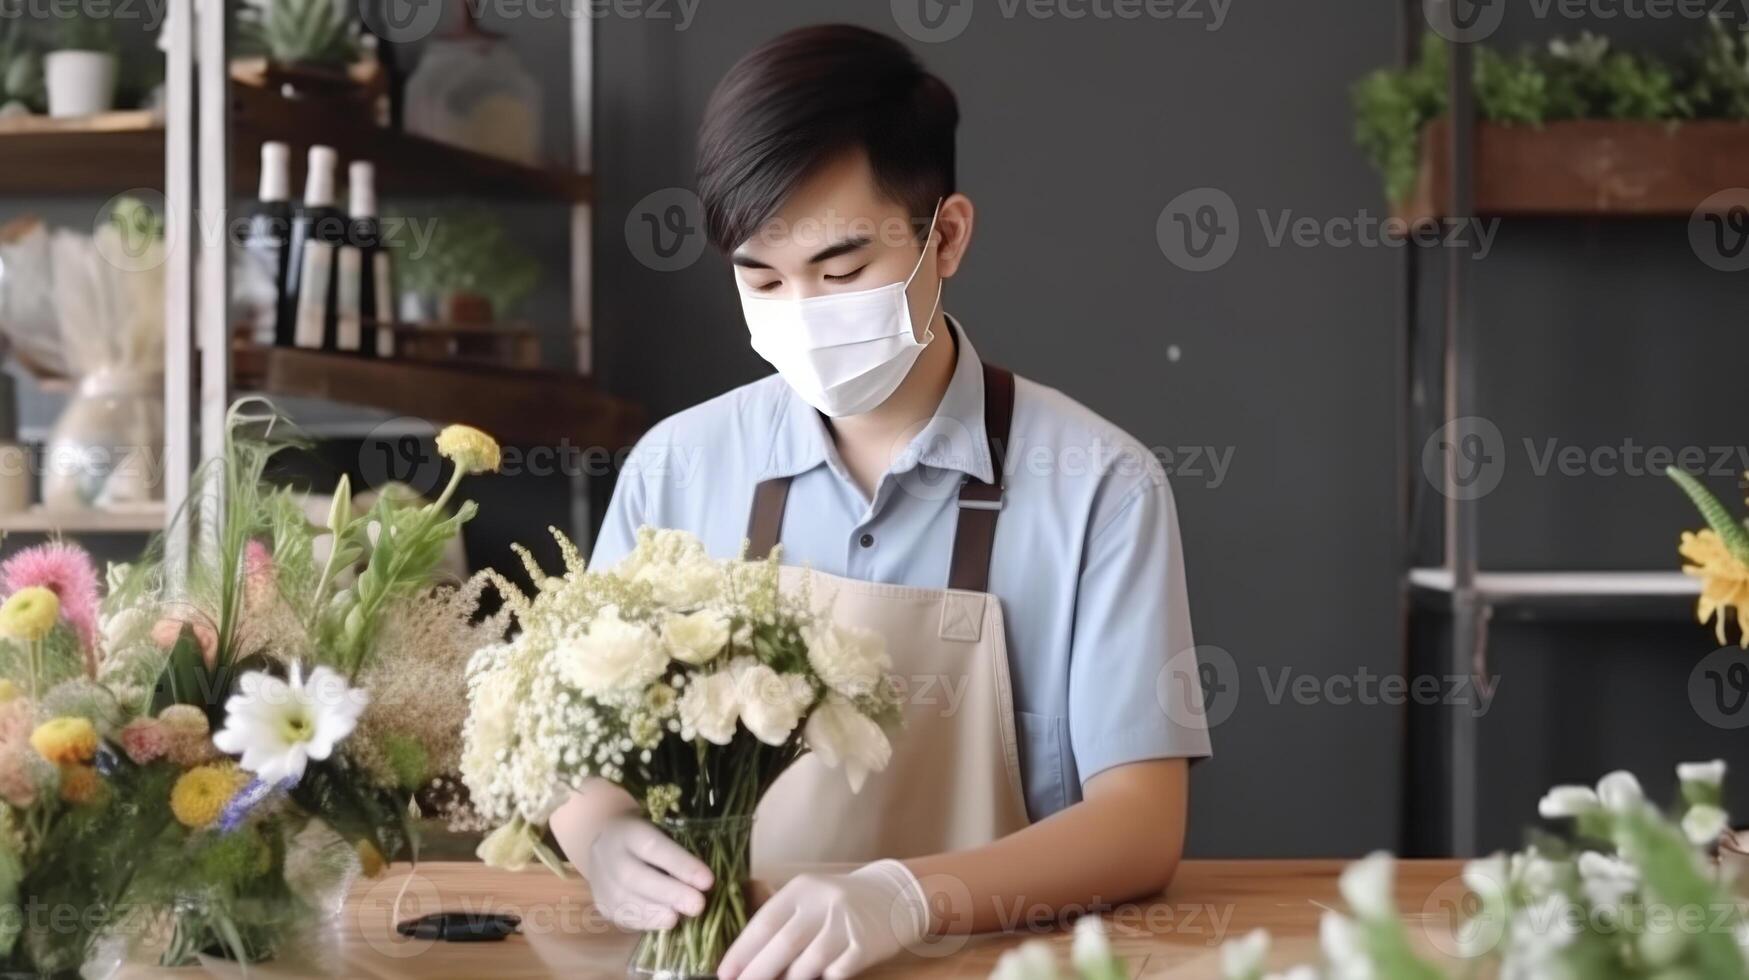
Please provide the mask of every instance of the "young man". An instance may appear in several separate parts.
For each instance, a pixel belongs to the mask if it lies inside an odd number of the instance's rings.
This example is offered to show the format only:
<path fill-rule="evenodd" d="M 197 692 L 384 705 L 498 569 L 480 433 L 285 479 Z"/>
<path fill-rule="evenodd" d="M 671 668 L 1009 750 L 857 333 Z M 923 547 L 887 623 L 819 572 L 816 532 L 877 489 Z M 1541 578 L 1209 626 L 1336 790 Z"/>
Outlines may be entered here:
<path fill-rule="evenodd" d="M 731 258 L 753 347 L 779 372 L 664 421 L 643 440 L 618 485 L 593 561 L 607 566 L 631 549 L 639 525 L 686 528 L 720 556 L 781 545 L 784 564 L 805 567 L 841 617 L 883 632 L 908 698 L 891 765 L 853 794 L 809 756 L 784 775 L 759 809 L 755 863 L 851 863 L 852 871 L 801 875 L 766 900 L 724 960 L 719 975 L 744 980 L 849 976 L 888 957 L 958 933 L 1020 927 L 1014 916 L 1151 895 L 1168 885 L 1180 858 L 1186 816 L 1188 759 L 1207 755 L 1173 500 L 1158 461 L 1132 438 L 1062 394 L 981 362 L 964 327 L 941 310 L 945 283 L 965 261 L 974 228 L 973 202 L 955 190 L 956 98 L 899 44 L 874 32 L 839 26 L 791 31 L 749 55 L 718 86 L 701 131 L 699 177 L 710 236 Z M 663 927 L 700 908 L 711 874 L 639 815 L 622 791 L 591 783 L 562 809 L 552 825 L 604 911 L 626 928 Z"/>

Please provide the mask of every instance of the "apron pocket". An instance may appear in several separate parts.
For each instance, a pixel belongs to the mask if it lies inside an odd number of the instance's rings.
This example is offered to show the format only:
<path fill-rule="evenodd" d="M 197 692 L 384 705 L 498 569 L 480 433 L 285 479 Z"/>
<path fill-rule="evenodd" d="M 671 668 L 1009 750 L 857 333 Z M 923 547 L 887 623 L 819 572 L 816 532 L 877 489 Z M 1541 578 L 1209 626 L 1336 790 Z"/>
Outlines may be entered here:
<path fill-rule="evenodd" d="M 1037 822 L 1066 807 L 1067 803 L 1060 732 L 1060 719 L 1055 716 L 1034 714 L 1016 710 L 1014 714 L 1019 734 L 1023 788 L 1030 820 Z"/>

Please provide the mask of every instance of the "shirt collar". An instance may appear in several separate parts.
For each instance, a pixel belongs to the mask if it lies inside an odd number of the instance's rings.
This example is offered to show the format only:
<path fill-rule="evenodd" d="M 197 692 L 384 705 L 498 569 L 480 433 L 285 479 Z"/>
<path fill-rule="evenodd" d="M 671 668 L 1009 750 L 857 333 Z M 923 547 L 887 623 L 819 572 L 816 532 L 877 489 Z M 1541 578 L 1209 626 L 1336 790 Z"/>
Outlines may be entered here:
<path fill-rule="evenodd" d="M 993 482 L 993 469 L 985 427 L 983 364 L 962 327 L 950 314 L 946 319 L 958 342 L 955 370 L 934 415 L 889 466 L 890 474 L 901 474 L 922 465 L 961 472 L 985 482 Z M 824 464 L 848 479 L 822 415 L 785 384 L 776 419 L 776 431 L 766 478 L 794 476 Z"/>

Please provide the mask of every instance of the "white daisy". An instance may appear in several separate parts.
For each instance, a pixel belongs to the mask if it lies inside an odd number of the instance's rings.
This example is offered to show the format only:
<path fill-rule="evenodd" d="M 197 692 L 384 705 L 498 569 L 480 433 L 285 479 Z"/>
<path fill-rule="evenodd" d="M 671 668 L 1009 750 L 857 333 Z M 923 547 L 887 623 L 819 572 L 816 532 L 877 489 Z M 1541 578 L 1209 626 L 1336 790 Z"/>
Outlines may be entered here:
<path fill-rule="evenodd" d="M 289 682 L 257 670 L 242 675 L 239 691 L 227 701 L 225 726 L 213 736 L 213 745 L 225 753 L 241 756 L 239 765 L 266 783 L 274 784 L 301 779 L 309 760 L 328 759 L 335 745 L 351 733 L 369 700 L 365 691 L 350 687 L 340 674 L 324 666 L 316 668 L 306 681 L 295 666 Z"/>

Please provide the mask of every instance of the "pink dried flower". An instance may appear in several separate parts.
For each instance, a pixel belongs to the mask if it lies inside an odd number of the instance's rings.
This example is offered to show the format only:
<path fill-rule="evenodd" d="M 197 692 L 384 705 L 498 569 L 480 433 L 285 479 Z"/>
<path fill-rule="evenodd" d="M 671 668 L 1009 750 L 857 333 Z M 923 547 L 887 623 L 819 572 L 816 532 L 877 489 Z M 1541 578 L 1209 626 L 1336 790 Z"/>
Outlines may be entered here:
<path fill-rule="evenodd" d="M 22 550 L 0 564 L 0 587 L 9 595 L 24 587 L 39 586 L 52 590 L 59 599 L 62 619 L 73 627 L 87 652 L 94 649 L 97 636 L 99 601 L 99 582 L 96 568 L 88 553 L 78 546 L 63 542 L 51 542 Z"/>
<path fill-rule="evenodd" d="M 251 539 L 246 545 L 243 564 L 245 597 L 251 605 L 258 604 L 271 598 L 276 588 L 276 567 L 270 549 L 258 539 Z"/>
<path fill-rule="evenodd" d="M 39 789 L 37 775 L 33 765 L 32 753 L 25 746 L 13 746 L 0 751 L 0 797 L 10 804 L 21 809 L 30 807 L 35 803 Z"/>
<path fill-rule="evenodd" d="M 190 626 L 201 649 L 204 662 L 209 669 L 216 665 L 216 654 L 217 638 L 215 629 L 202 619 L 189 620 L 173 617 L 164 617 L 152 626 L 151 634 L 153 641 L 159 648 L 167 651 L 173 648 L 180 636 L 184 625 Z"/>
<path fill-rule="evenodd" d="M 171 737 L 165 726 L 155 719 L 142 718 L 132 721 L 122 729 L 119 737 L 123 750 L 131 761 L 138 765 L 145 765 L 165 756 L 171 747 Z"/>

